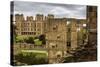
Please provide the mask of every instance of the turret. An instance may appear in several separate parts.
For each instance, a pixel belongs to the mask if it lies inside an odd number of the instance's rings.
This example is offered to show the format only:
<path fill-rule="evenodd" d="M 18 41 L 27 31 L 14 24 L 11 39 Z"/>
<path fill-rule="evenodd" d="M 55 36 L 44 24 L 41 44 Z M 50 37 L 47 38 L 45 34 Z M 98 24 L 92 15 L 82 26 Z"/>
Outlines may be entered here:
<path fill-rule="evenodd" d="M 44 17 L 42 14 L 37 14 L 35 20 L 38 21 L 43 21 Z"/>
<path fill-rule="evenodd" d="M 15 20 L 16 22 L 19 21 L 24 21 L 24 17 L 23 14 L 16 14 L 15 16 Z"/>
<path fill-rule="evenodd" d="M 48 14 L 48 19 L 53 19 L 54 17 L 54 15 L 52 14 Z"/>

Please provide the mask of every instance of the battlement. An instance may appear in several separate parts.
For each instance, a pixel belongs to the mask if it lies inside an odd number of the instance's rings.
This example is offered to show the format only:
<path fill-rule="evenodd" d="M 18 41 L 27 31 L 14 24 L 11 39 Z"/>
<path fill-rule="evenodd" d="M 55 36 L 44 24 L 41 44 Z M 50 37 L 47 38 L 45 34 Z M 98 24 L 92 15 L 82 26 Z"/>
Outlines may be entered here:
<path fill-rule="evenodd" d="M 84 22 L 87 20 L 82 19 L 70 18 L 65 18 L 67 17 L 60 18 L 54 17 L 54 15 L 53 14 L 49 14 L 46 16 L 45 16 L 42 14 L 36 14 L 36 16 L 26 16 L 25 18 L 23 14 L 16 14 L 15 17 L 15 21 L 21 22 L 19 21 L 45 21 L 46 20 L 57 21 L 55 20 L 60 21 L 67 21 L 65 20 L 72 21 L 80 20 Z"/>
<path fill-rule="evenodd" d="M 33 16 L 27 16 L 26 19 L 26 21 L 33 21 Z"/>
<path fill-rule="evenodd" d="M 26 18 L 24 16 L 23 14 L 17 14 L 15 15 L 15 21 L 32 21 L 35 20 L 35 21 L 42 21 L 47 19 L 53 19 L 54 18 L 54 15 L 53 14 L 48 14 L 47 16 L 44 16 L 43 14 L 36 14 L 36 16 L 34 17 L 33 16 L 26 16 Z M 35 19 L 34 19 L 35 18 Z M 26 19 L 26 20 L 25 20 Z"/>
<path fill-rule="evenodd" d="M 48 14 L 48 18 L 47 16 L 48 19 L 53 19 L 54 17 L 54 15 L 52 14 Z"/>
<path fill-rule="evenodd" d="M 25 19 L 24 20 L 24 15 L 22 14 L 17 14 L 15 15 L 15 19 L 16 23 L 18 21 L 24 21 Z"/>

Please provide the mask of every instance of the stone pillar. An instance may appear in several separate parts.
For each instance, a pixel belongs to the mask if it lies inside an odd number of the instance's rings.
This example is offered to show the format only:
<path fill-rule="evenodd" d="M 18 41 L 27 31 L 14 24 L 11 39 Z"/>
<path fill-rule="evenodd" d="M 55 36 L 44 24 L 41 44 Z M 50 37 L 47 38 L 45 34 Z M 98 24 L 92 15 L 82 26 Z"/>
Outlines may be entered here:
<path fill-rule="evenodd" d="M 76 20 L 74 18 L 71 22 L 71 49 L 75 50 L 77 47 L 77 29 Z"/>

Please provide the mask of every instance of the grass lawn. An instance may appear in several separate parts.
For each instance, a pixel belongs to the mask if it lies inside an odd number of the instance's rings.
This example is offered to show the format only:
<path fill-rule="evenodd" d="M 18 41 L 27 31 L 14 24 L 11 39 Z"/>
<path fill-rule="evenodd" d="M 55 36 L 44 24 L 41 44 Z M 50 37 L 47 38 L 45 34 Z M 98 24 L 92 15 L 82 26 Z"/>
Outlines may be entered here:
<path fill-rule="evenodd" d="M 43 50 L 22 50 L 20 51 L 24 54 L 28 54 L 31 53 L 36 55 L 38 57 L 42 57 L 46 56 L 44 57 L 48 56 L 48 52 Z"/>
<path fill-rule="evenodd" d="M 42 45 L 42 41 L 38 40 L 40 39 L 36 39 L 34 41 L 36 46 L 37 45 Z"/>

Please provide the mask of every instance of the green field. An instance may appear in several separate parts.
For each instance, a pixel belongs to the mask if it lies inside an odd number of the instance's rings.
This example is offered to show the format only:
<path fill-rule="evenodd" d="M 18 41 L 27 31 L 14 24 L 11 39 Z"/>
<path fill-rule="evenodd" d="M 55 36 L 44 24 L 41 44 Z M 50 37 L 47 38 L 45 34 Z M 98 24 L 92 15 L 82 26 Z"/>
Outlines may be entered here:
<path fill-rule="evenodd" d="M 48 53 L 47 52 L 42 50 L 43 51 L 39 50 L 21 50 L 21 52 L 16 55 L 15 56 L 16 63 L 15 61 L 14 65 L 21 65 L 25 64 L 29 65 L 40 64 L 47 64 L 48 62 Z M 18 64 L 19 63 L 21 64 Z"/>

